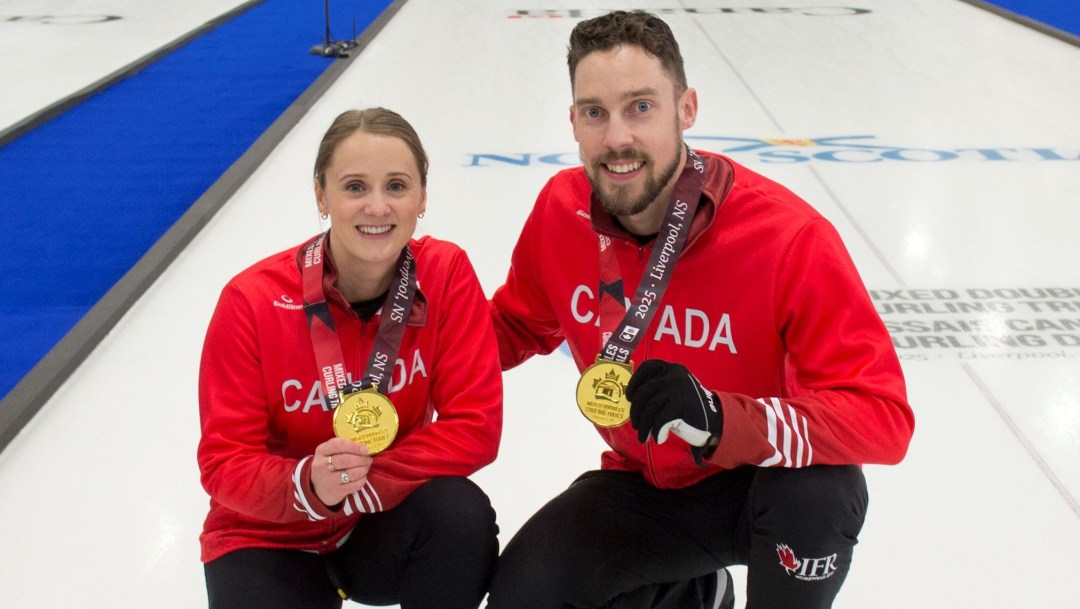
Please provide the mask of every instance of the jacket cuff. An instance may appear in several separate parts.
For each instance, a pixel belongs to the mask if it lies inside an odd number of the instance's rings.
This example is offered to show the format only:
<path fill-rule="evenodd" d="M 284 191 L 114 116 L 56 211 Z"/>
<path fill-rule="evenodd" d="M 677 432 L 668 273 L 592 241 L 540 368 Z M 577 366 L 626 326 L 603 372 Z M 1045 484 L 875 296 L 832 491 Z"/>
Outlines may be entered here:
<path fill-rule="evenodd" d="M 323 504 L 314 491 L 311 482 L 311 465 L 312 457 L 308 456 L 301 460 L 297 464 L 292 477 L 294 504 L 294 508 L 307 516 L 308 521 L 318 521 L 334 516 L 337 512 Z"/>

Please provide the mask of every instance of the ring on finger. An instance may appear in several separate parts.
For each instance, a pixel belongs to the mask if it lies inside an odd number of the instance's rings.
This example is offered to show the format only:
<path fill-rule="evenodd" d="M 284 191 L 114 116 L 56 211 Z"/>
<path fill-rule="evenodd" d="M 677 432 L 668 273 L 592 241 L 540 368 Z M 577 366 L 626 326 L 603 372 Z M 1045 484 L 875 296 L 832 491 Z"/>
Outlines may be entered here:
<path fill-rule="evenodd" d="M 332 461 L 332 456 L 328 456 L 328 467 L 331 472 L 335 471 L 336 469 Z"/>
<path fill-rule="evenodd" d="M 342 471 L 340 476 L 341 482 L 342 484 L 346 484 L 350 482 L 351 479 L 346 471 Z"/>

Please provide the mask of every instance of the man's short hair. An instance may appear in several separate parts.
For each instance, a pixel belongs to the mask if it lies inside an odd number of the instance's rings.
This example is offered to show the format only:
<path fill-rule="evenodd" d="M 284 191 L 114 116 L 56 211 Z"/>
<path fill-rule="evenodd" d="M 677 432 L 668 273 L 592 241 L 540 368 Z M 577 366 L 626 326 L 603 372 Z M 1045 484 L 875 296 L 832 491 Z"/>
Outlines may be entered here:
<path fill-rule="evenodd" d="M 687 89 L 683 60 L 678 44 L 669 26 L 657 16 L 643 11 L 616 11 L 579 23 L 571 33 L 567 58 L 572 89 L 578 63 L 587 55 L 595 51 L 607 51 L 622 45 L 636 45 L 661 61 L 662 68 L 668 73 L 676 87 L 676 94 L 680 94 Z"/>

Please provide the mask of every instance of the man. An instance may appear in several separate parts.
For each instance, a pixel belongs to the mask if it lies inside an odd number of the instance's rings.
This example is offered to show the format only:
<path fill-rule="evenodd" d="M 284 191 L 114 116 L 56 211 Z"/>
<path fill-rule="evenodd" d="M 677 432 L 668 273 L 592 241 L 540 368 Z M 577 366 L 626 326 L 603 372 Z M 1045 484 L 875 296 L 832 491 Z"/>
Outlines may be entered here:
<path fill-rule="evenodd" d="M 898 463 L 906 451 L 914 425 L 901 371 L 889 337 L 834 227 L 787 189 L 719 155 L 689 150 L 681 136 L 697 118 L 697 92 L 687 87 L 679 47 L 666 23 L 647 13 L 619 11 L 578 24 L 571 36 L 568 58 L 573 96 L 570 117 L 584 166 L 559 172 L 543 189 L 516 245 L 506 282 L 491 299 L 503 368 L 513 367 L 534 354 L 547 354 L 566 341 L 583 376 L 577 388 L 578 405 L 612 449 L 602 455 L 602 470 L 587 473 L 536 513 L 504 548 L 489 595 L 489 609 L 730 607 L 727 565 L 746 564 L 748 609 L 829 608 L 847 575 L 868 502 L 860 463 Z"/>

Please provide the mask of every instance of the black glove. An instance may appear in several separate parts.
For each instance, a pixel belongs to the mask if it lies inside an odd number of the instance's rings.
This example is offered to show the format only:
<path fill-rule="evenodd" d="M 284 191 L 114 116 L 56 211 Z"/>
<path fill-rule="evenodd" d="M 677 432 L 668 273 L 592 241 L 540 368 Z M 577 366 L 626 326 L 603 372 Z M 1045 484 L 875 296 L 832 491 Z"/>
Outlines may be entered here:
<path fill-rule="evenodd" d="M 702 465 L 705 457 L 713 451 L 722 432 L 723 416 L 718 397 L 708 390 L 683 365 L 657 360 L 648 360 L 635 370 L 627 386 L 626 395 L 631 402 L 630 417 L 633 428 L 637 430 L 639 441 L 645 443 L 651 434 L 659 445 L 667 440 L 669 432 L 673 432 L 691 445 L 691 452 L 696 464 Z"/>

